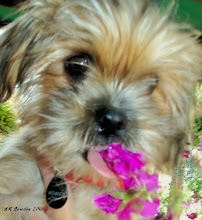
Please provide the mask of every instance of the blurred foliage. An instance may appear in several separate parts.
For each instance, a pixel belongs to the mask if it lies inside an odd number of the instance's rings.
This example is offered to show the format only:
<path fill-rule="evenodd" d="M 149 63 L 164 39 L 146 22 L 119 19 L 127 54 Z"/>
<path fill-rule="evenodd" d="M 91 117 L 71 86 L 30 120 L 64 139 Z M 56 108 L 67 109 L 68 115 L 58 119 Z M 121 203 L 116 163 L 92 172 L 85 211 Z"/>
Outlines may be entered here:
<path fill-rule="evenodd" d="M 191 192 L 196 192 L 198 195 L 200 201 L 202 198 L 202 179 L 200 175 L 200 171 L 199 168 L 194 168 L 193 174 L 194 172 L 193 178 L 190 178 L 189 183 L 188 181 L 188 186 L 189 190 L 193 191 Z"/>
<path fill-rule="evenodd" d="M 11 103 L 7 102 L 8 103 L 1 104 L 0 107 L 0 135 L 5 135 L 9 133 L 10 132 L 15 130 L 17 126 L 16 119 L 16 113 L 14 109 L 13 108 Z"/>
<path fill-rule="evenodd" d="M 202 83 L 198 83 L 196 86 L 196 104 L 201 106 L 202 104 Z"/>
<path fill-rule="evenodd" d="M 195 146 L 199 146 L 199 144 L 200 138 L 198 137 L 194 142 Z M 200 130 L 197 134 L 198 136 L 202 135 L 202 130 Z"/>
<path fill-rule="evenodd" d="M 201 168 L 195 167 L 193 167 L 192 175 L 189 175 L 188 171 L 186 169 L 186 181 L 184 181 L 182 192 L 180 199 L 185 203 L 190 204 L 197 203 L 197 202 L 193 197 L 197 195 L 199 202 L 198 206 L 202 207 L 202 185 Z M 167 189 L 162 189 L 159 193 L 159 197 L 161 201 L 160 206 L 160 213 L 167 213 L 168 204 L 169 204 L 170 189 L 170 185 L 169 183 Z M 196 116 L 195 120 L 194 131 L 197 136 L 202 135 L 202 112 L 199 110 L 197 115 Z M 198 83 L 196 87 L 196 102 L 198 108 L 201 109 L 202 103 L 202 84 Z M 197 138 L 194 143 L 195 144 L 190 151 L 197 148 L 194 146 L 198 146 L 200 138 Z M 192 208 L 187 208 L 183 207 L 189 212 L 193 212 Z"/>
<path fill-rule="evenodd" d="M 198 115 L 197 117 L 196 115 L 195 121 L 194 130 L 196 135 L 200 135 L 199 134 L 202 130 L 202 115 Z"/>
<path fill-rule="evenodd" d="M 196 87 L 196 103 L 199 109 L 199 111 L 196 116 L 195 118 L 194 131 L 197 136 L 202 135 L 202 112 L 200 112 L 202 108 L 202 83 L 198 83 Z M 199 142 L 199 138 L 195 140 L 194 144 L 197 146 Z"/>

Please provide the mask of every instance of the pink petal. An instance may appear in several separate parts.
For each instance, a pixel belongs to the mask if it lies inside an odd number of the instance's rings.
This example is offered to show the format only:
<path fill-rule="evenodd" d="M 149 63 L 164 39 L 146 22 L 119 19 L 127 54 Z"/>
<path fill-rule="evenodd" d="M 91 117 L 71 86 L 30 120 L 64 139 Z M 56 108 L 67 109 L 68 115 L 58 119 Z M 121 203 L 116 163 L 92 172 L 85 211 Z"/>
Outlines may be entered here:
<path fill-rule="evenodd" d="M 130 218 L 131 214 L 132 214 L 136 213 L 135 209 L 132 207 L 131 203 L 127 203 L 127 205 L 121 210 L 117 213 L 117 220 L 130 220 Z"/>
<path fill-rule="evenodd" d="M 129 161 L 129 170 L 131 171 L 140 170 L 146 165 L 144 163 L 136 158 L 133 158 L 132 160 L 132 157 Z"/>
<path fill-rule="evenodd" d="M 116 173 L 123 179 L 129 178 L 131 175 L 130 171 L 128 169 L 127 163 L 122 161 L 117 163 L 112 164 L 108 164 L 109 168 L 111 169 Z"/>
<path fill-rule="evenodd" d="M 108 194 L 97 194 L 99 195 L 94 195 L 93 198 L 93 204 L 99 208 L 106 214 L 114 214 L 118 209 L 123 200 L 122 200 L 115 198 L 112 196 Z"/>
<path fill-rule="evenodd" d="M 154 215 L 157 215 L 159 210 L 160 200 L 156 198 L 153 198 L 153 202 L 145 201 L 144 203 L 141 211 L 141 215 L 145 216 L 143 217 L 152 218 L 156 216 Z"/>
<path fill-rule="evenodd" d="M 124 209 L 120 210 L 117 214 L 117 220 L 130 220 L 130 209 L 129 205 L 126 205 Z"/>
<path fill-rule="evenodd" d="M 115 143 L 107 146 L 107 149 L 100 152 L 101 157 L 104 159 L 110 169 L 119 175 L 122 179 L 126 179 L 131 177 L 131 171 L 137 171 L 142 169 L 145 165 L 145 164 L 142 160 L 141 162 L 142 156 L 141 154 L 136 154 L 125 149 L 120 145 Z"/>
<path fill-rule="evenodd" d="M 108 149 L 100 152 L 102 157 L 103 157 L 104 160 L 108 162 L 112 162 L 117 159 L 119 158 L 119 154 L 116 150 L 112 149 Z"/>
<path fill-rule="evenodd" d="M 185 149 L 184 150 L 185 155 L 186 154 L 190 154 L 190 151 L 189 151 Z"/>
<path fill-rule="evenodd" d="M 133 177 L 129 178 L 128 178 L 124 180 L 124 190 L 127 191 L 129 189 L 134 188 L 132 189 L 137 189 L 137 183 Z"/>
<path fill-rule="evenodd" d="M 181 203 L 180 205 L 184 207 L 185 207 L 189 208 L 191 204 L 189 203 Z"/>
<path fill-rule="evenodd" d="M 138 179 L 141 185 L 146 186 L 147 191 L 152 192 L 153 192 L 157 191 L 159 187 L 158 184 L 158 176 L 156 174 L 150 175 L 148 173 L 141 171 L 137 173 L 136 176 Z"/>

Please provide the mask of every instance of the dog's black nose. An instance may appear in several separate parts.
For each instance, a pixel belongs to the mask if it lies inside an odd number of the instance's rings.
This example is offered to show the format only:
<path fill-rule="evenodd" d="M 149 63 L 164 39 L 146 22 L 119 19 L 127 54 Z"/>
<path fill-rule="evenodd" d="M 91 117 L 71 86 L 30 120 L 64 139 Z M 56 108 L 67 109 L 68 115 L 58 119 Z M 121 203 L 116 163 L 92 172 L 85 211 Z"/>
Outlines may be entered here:
<path fill-rule="evenodd" d="M 98 133 L 107 137 L 114 136 L 120 136 L 122 129 L 123 131 L 124 125 L 124 115 L 119 110 L 111 108 L 99 108 L 95 113 L 95 121 L 97 125 L 97 129 Z"/>

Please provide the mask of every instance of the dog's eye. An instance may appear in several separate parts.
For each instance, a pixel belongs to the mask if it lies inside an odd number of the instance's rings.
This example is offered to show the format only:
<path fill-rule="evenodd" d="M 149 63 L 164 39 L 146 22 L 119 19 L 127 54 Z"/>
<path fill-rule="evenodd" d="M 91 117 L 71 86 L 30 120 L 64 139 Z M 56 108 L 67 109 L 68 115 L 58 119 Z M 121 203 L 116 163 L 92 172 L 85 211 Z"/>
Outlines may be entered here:
<path fill-rule="evenodd" d="M 76 55 L 67 59 L 64 66 L 67 73 L 72 79 L 76 81 L 80 81 L 84 79 L 86 76 L 86 72 L 88 71 L 89 65 L 89 64 L 92 60 L 90 56 L 85 54 L 79 54 L 81 55 Z"/>
<path fill-rule="evenodd" d="M 151 94 L 152 94 L 158 85 L 159 81 L 159 79 L 156 75 L 156 77 L 152 78 L 150 82 L 148 93 Z"/>

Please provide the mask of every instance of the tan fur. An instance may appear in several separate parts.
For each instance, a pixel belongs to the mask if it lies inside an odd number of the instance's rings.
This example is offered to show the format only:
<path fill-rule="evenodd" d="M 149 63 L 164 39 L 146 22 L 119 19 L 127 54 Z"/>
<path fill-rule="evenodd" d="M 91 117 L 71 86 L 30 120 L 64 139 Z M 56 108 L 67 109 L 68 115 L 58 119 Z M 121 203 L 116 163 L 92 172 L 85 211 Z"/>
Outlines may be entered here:
<path fill-rule="evenodd" d="M 167 14 L 162 15 L 157 7 L 138 0 L 113 1 L 109 0 L 37 0 L 28 2 L 23 9 L 27 12 L 10 25 L 0 39 L 0 60 L 1 64 L 0 93 L 0 100 L 5 101 L 10 97 L 16 85 L 19 103 L 20 130 L 4 140 L 0 147 L 0 197 L 1 207 L 15 203 L 23 205 L 28 197 L 32 200 L 28 187 L 34 188 L 38 182 L 33 181 L 33 175 L 37 175 L 36 151 L 40 152 L 49 160 L 55 171 L 64 176 L 72 170 L 77 178 L 90 173 L 95 181 L 101 175 L 87 162 L 82 158 L 82 153 L 89 149 L 103 144 L 98 135 L 91 132 L 95 130 L 94 119 L 94 112 L 99 106 L 106 105 L 120 110 L 125 113 L 127 125 L 125 134 L 118 140 L 134 152 L 144 152 L 154 167 L 167 173 L 173 170 L 175 154 L 180 154 L 183 140 L 190 131 L 193 114 L 195 83 L 201 75 L 201 65 L 202 51 L 200 46 L 191 34 L 180 29 L 180 25 L 172 23 Z M 102 177 L 110 185 L 104 189 L 82 183 L 73 191 L 75 212 L 79 220 L 109 219 L 91 204 L 92 194 L 111 191 L 113 183 L 108 178 Z M 81 83 L 74 83 L 64 68 L 64 61 L 79 52 L 86 53 L 93 57 L 93 62 L 88 64 L 88 70 L 86 78 Z M 43 192 L 38 197 L 38 204 L 43 205 Z M 3 219 L 16 219 L 20 216 L 8 216 Z"/>

